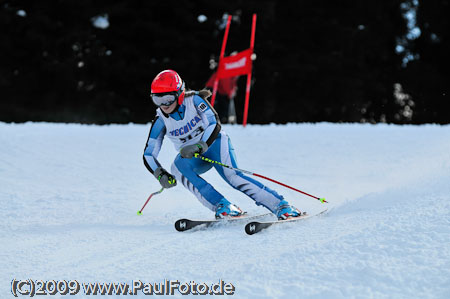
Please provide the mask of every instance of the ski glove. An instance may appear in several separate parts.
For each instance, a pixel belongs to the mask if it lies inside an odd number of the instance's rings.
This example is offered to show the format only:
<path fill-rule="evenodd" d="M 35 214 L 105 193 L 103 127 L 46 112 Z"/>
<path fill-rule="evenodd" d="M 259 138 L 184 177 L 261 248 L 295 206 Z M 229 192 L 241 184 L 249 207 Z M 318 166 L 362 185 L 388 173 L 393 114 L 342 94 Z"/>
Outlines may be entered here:
<path fill-rule="evenodd" d="M 190 158 L 194 157 L 195 154 L 201 154 L 207 151 L 208 150 L 208 146 L 205 142 L 201 141 L 200 142 L 196 144 L 190 145 L 183 147 L 180 151 L 181 156 L 184 158 Z"/>
<path fill-rule="evenodd" d="M 167 172 L 164 168 L 160 167 L 154 171 L 154 175 L 155 177 L 160 183 L 163 188 L 169 188 L 173 187 L 177 185 L 177 182 L 174 176 Z"/>

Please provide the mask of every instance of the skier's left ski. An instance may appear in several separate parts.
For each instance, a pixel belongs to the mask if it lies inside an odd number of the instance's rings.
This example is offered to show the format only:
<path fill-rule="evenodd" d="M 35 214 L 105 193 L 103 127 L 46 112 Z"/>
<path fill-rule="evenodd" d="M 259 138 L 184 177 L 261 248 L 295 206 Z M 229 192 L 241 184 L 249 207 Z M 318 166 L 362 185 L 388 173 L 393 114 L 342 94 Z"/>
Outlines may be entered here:
<path fill-rule="evenodd" d="M 276 220 L 272 221 L 260 222 L 256 221 L 248 223 L 245 227 L 245 232 L 250 235 L 260 232 L 260 231 L 269 227 L 276 224 L 280 224 L 284 223 L 295 222 L 309 218 L 323 214 L 329 210 L 327 209 L 326 209 L 318 213 L 310 215 L 306 213 L 298 217 L 292 218 L 285 220 Z"/>
<path fill-rule="evenodd" d="M 246 214 L 238 217 L 224 219 L 204 220 L 179 219 L 175 223 L 175 229 L 180 232 L 182 232 L 202 225 L 205 227 L 210 227 L 221 224 L 228 223 L 232 223 L 239 222 L 247 220 L 252 220 L 270 215 L 274 215 L 271 213 L 262 214 L 258 215 L 250 216 Z"/>

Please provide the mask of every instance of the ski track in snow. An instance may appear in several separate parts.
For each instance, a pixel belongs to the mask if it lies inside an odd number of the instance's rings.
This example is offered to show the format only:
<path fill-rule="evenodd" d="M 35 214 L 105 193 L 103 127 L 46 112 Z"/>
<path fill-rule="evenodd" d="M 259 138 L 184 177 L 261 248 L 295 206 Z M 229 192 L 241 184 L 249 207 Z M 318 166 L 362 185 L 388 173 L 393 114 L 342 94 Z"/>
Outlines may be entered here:
<path fill-rule="evenodd" d="M 0 194 L 1 298 L 11 298 L 11 279 L 74 280 L 81 282 L 131 282 L 138 279 L 144 282 L 158 283 L 168 279 L 184 282 L 215 283 L 221 279 L 235 285 L 235 298 L 280 298 L 284 296 L 307 298 L 450 298 L 450 126 L 425 125 L 415 126 L 345 124 L 309 124 L 224 126 L 234 145 L 240 167 L 278 180 L 329 201 L 327 214 L 300 222 L 275 226 L 253 236 L 245 235 L 243 223 L 181 233 L 175 231 L 173 224 L 178 218 L 212 218 L 212 214 L 181 186 L 163 192 L 153 197 L 140 217 L 136 215 L 150 193 L 159 190 L 159 185 L 142 163 L 142 154 L 150 125 L 120 125 L 98 126 L 39 123 L 11 124 L 0 123 Z M 252 200 L 230 187 L 212 170 L 203 176 L 228 198 L 251 214 L 266 213 L 264 209 L 253 204 Z M 272 183 L 260 181 L 276 190 L 298 208 L 313 213 L 324 208 L 318 201 Z M 160 161 L 168 170 L 176 152 L 167 139 L 160 154 Z M 80 292 L 75 298 L 89 297 Z"/>

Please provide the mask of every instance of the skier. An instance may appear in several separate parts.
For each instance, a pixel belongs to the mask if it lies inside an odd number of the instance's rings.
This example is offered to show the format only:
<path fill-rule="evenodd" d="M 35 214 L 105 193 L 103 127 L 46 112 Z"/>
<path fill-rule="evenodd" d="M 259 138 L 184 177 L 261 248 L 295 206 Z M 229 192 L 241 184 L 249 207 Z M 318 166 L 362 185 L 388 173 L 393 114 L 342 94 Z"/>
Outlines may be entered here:
<path fill-rule="evenodd" d="M 172 70 L 164 70 L 157 75 L 151 85 L 151 98 L 157 107 L 156 116 L 152 123 L 143 156 L 144 164 L 160 183 L 163 188 L 171 188 L 176 186 L 178 180 L 199 199 L 201 203 L 214 212 L 216 218 L 240 217 L 244 212 L 225 198 L 200 176 L 214 166 L 220 175 L 228 184 L 252 198 L 257 204 L 266 207 L 281 220 L 300 216 L 301 212 L 290 204 L 278 193 L 240 172 L 194 158 L 197 153 L 212 160 L 237 167 L 234 150 L 228 136 L 222 129 L 217 113 L 206 99 L 212 94 L 209 90 L 193 91 L 186 91 L 184 83 L 178 73 Z M 165 135 L 171 140 L 179 153 L 172 164 L 170 173 L 161 166 L 157 159 Z"/>

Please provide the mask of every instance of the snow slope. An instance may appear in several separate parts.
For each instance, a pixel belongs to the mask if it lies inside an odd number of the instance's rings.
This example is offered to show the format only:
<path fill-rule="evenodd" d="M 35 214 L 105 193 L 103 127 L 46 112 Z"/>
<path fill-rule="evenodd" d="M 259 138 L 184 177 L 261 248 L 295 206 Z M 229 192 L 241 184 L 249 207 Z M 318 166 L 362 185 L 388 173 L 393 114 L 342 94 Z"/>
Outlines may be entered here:
<path fill-rule="evenodd" d="M 178 217 L 211 218 L 212 214 L 181 186 L 168 190 L 152 198 L 140 217 L 136 215 L 150 193 L 159 190 L 159 185 L 142 164 L 142 155 L 150 125 L 122 125 L 96 126 L 40 123 L 10 124 L 0 123 L 0 255 L 1 283 L 0 298 L 10 298 L 12 279 L 57 280 L 77 280 L 81 282 L 130 282 L 137 280 L 159 284 L 166 279 L 211 284 L 222 280 L 235 286 L 234 298 L 280 298 L 284 296 L 307 298 L 450 298 L 450 126 L 409 126 L 342 124 L 297 124 L 241 127 L 224 125 L 235 147 L 240 167 L 267 176 L 328 200 L 330 211 L 326 216 L 314 218 L 301 223 L 280 225 L 253 236 L 246 236 L 242 224 L 192 232 L 179 233 L 174 230 L 173 223 Z M 213 170 L 203 176 L 228 198 L 250 213 L 266 212 L 244 195 L 231 188 Z M 319 211 L 324 206 L 316 200 L 269 182 L 265 182 L 299 208 L 310 212 Z M 160 155 L 160 160 L 168 169 L 176 152 L 167 140 Z M 86 297 L 81 290 L 75 298 Z M 141 293 L 134 298 L 146 297 Z"/>

